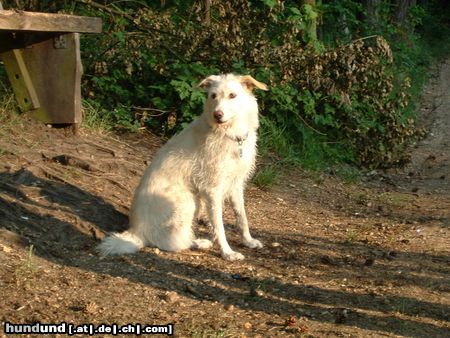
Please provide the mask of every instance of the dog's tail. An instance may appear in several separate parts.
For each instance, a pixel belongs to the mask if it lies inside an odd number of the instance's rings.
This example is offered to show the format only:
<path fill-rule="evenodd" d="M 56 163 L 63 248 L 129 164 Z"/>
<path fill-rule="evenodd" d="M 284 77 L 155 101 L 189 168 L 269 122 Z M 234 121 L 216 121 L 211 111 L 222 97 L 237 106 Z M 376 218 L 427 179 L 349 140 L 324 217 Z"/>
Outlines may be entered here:
<path fill-rule="evenodd" d="M 105 238 L 102 243 L 97 246 L 97 249 L 102 256 L 114 255 L 127 254 L 135 253 L 136 252 L 145 246 L 144 241 L 138 236 L 128 231 L 120 233 L 115 233 Z"/>

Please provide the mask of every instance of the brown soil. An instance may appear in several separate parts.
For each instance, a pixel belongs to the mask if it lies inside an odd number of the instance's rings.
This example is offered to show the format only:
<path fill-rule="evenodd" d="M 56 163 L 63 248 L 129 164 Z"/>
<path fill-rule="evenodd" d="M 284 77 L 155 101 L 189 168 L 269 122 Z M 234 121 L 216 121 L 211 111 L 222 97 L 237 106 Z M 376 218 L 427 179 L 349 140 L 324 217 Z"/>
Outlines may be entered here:
<path fill-rule="evenodd" d="M 266 245 L 257 251 L 242 247 L 233 225 L 228 226 L 228 237 L 232 246 L 247 256 L 244 261 L 228 262 L 221 259 L 218 250 L 166 253 L 150 247 L 134 255 L 100 259 L 93 248 L 106 232 L 125 229 L 132 192 L 151 157 L 161 144 L 161 140 L 151 134 L 107 136 L 82 129 L 78 136 L 20 117 L 0 126 L 0 321 L 15 323 L 106 323 L 175 324 L 175 335 L 181 337 L 275 337 L 280 336 L 343 337 L 375 337 L 384 336 L 439 337 L 449 336 L 450 293 L 450 233 L 450 62 L 440 65 L 438 74 L 426 89 L 421 111 L 430 131 L 427 137 L 411 149 L 412 162 L 404 169 L 369 173 L 357 184 L 346 183 L 333 176 L 315 177 L 302 172 L 285 173 L 279 184 L 265 191 L 250 184 L 246 193 L 248 215 L 254 235 Z M 206 226 L 198 226 L 197 231 L 205 236 L 210 232 Z M 225 222 L 232 224 L 233 218 L 227 208 Z"/>

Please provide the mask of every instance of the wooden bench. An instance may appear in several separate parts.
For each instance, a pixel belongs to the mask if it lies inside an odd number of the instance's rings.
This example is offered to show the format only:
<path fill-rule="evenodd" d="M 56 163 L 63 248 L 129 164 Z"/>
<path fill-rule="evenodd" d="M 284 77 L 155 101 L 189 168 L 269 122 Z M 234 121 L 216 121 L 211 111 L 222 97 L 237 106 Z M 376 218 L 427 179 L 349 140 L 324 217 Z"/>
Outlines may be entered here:
<path fill-rule="evenodd" d="M 82 120 L 81 106 L 81 76 L 83 71 L 81 62 L 79 33 L 101 33 L 102 23 L 100 18 L 74 16 L 70 15 L 4 10 L 0 0 L 0 58 L 4 64 L 19 106 L 22 111 L 30 113 L 34 117 L 48 124 L 68 124 L 76 127 Z"/>

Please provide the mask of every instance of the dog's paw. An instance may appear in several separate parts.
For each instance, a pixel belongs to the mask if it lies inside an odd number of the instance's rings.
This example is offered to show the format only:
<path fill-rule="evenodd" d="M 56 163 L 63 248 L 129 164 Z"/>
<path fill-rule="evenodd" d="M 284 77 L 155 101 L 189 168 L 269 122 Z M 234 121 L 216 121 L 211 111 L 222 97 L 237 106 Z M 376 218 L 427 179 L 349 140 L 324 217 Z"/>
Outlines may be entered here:
<path fill-rule="evenodd" d="M 245 257 L 241 253 L 233 251 L 229 251 L 231 252 L 222 252 L 222 256 L 225 260 L 234 261 L 239 260 L 243 260 Z"/>
<path fill-rule="evenodd" d="M 207 239 L 196 239 L 193 241 L 192 248 L 195 249 L 208 249 L 212 247 L 213 245 L 212 241 L 211 241 Z"/>
<path fill-rule="evenodd" d="M 253 239 L 249 240 L 244 240 L 244 245 L 252 249 L 258 249 L 263 247 L 263 245 L 259 240 L 251 238 Z"/>

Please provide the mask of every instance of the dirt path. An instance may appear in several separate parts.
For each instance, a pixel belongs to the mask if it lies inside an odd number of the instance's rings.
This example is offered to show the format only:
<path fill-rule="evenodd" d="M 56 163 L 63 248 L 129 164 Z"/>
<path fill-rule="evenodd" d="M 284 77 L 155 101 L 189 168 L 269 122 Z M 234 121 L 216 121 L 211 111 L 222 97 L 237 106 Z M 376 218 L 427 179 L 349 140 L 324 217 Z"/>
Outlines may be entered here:
<path fill-rule="evenodd" d="M 405 168 L 409 183 L 407 187 L 419 191 L 448 195 L 450 191 L 450 60 L 439 64 L 436 75 L 430 82 L 424 92 L 421 110 L 423 123 L 429 131 L 426 138 L 418 143 L 412 151 L 411 158 L 411 163 Z"/>
<path fill-rule="evenodd" d="M 150 134 L 112 138 L 84 130 L 76 137 L 23 118 L 12 118 L 0 126 L 0 321 L 15 323 L 106 323 L 174 324 L 177 337 L 275 337 L 283 336 L 338 337 L 378 337 L 382 336 L 433 337 L 448 337 L 450 306 L 450 186 L 449 152 L 450 132 L 450 62 L 439 67 L 439 74 L 425 91 L 422 114 L 430 127 L 430 134 L 412 149 L 412 163 L 403 170 L 369 174 L 362 184 L 347 184 L 336 178 L 311 176 L 302 172 L 290 172 L 280 184 L 266 191 L 250 185 L 247 191 L 247 209 L 254 235 L 266 245 L 263 249 L 255 251 L 242 247 L 233 225 L 227 227 L 231 245 L 247 257 L 243 262 L 226 262 L 221 259 L 217 247 L 205 252 L 191 251 L 175 254 L 148 248 L 134 255 L 102 259 L 96 255 L 94 247 L 106 232 L 126 228 L 131 195 L 142 173 L 161 141 Z M 199 225 L 196 232 L 208 237 L 210 229 Z M 228 208 L 224 219 L 231 225 L 234 221 Z"/>

